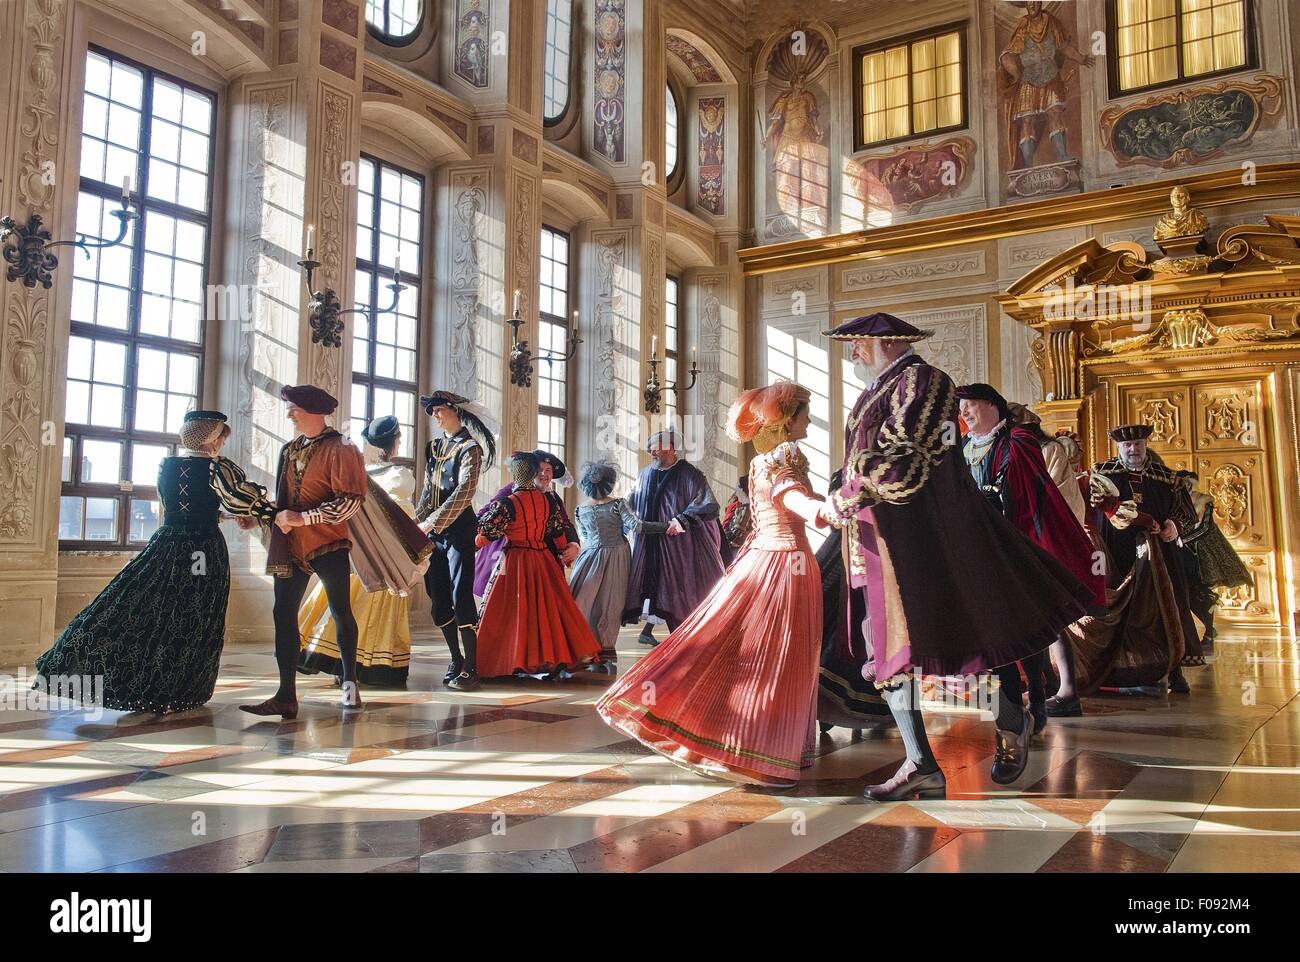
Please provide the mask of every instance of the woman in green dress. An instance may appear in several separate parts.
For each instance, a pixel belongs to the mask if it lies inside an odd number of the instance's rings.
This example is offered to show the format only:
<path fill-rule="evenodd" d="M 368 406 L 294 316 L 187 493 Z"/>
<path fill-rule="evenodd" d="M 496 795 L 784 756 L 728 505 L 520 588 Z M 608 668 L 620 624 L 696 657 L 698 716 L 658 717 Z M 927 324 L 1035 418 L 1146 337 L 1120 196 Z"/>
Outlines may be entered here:
<path fill-rule="evenodd" d="M 268 524 L 277 513 L 262 487 L 246 480 L 240 468 L 218 454 L 230 432 L 225 415 L 215 411 L 188 412 L 180 433 L 182 452 L 161 462 L 158 480 L 162 522 L 146 546 L 64 630 L 51 649 L 36 660 L 39 686 L 52 693 L 70 689 L 60 679 L 102 677 L 103 707 L 124 711 L 175 712 L 203 706 L 213 695 L 224 638 L 224 627 L 230 578 L 227 546 L 219 527 L 221 509 Z"/>

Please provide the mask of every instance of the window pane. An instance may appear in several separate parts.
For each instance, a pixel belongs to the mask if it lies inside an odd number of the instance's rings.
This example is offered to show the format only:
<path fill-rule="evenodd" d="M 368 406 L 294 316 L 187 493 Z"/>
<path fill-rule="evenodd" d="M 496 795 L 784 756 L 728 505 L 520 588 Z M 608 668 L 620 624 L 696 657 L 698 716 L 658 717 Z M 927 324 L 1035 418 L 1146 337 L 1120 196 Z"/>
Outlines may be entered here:
<path fill-rule="evenodd" d="M 72 481 L 72 468 L 74 441 L 71 437 L 65 436 L 63 440 L 63 452 L 61 468 L 61 480 L 66 483 Z"/>
<path fill-rule="evenodd" d="M 678 108 L 676 100 L 671 88 L 666 88 L 665 157 L 665 176 L 671 178 L 674 174 L 677 166 L 678 150 Z"/>
<path fill-rule="evenodd" d="M 569 98 L 569 79 L 572 24 L 572 0 L 547 0 L 543 93 L 545 120 L 555 120 L 565 112 Z"/>
<path fill-rule="evenodd" d="M 134 443 L 132 447 L 132 463 L 130 481 L 134 484 L 139 485 L 156 486 L 159 468 L 162 460 L 170 454 L 169 446 Z"/>
<path fill-rule="evenodd" d="M 84 498 L 64 496 L 60 498 L 59 539 L 64 540 L 83 540 Z"/>
<path fill-rule="evenodd" d="M 122 443 L 89 438 L 83 438 L 82 443 L 81 476 L 82 483 L 102 484 L 119 484 L 122 480 Z"/>
<path fill-rule="evenodd" d="M 112 498 L 85 498 L 84 539 L 90 541 L 114 541 L 118 540 L 117 519 L 119 500 Z"/>
<path fill-rule="evenodd" d="M 159 527 L 159 505 L 158 501 L 132 499 L 130 503 L 130 526 L 128 540 L 135 542 L 147 541 Z"/>

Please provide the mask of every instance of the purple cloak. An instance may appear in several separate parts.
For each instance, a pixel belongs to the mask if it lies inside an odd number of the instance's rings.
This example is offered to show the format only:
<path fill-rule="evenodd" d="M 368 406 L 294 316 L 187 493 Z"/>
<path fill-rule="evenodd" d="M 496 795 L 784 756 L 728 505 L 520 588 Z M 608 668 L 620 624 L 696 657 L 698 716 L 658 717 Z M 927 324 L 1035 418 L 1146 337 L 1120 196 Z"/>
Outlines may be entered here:
<path fill-rule="evenodd" d="M 642 471 L 627 503 L 634 514 L 643 521 L 669 522 L 676 518 L 686 530 L 681 535 L 638 534 L 635 539 L 623 624 L 633 624 L 640 618 L 645 598 L 651 599 L 650 611 L 673 626 L 683 621 L 708 594 L 724 572 L 720 554 L 721 530 L 719 523 L 720 507 L 702 471 L 681 459 L 664 472 L 650 465 Z"/>

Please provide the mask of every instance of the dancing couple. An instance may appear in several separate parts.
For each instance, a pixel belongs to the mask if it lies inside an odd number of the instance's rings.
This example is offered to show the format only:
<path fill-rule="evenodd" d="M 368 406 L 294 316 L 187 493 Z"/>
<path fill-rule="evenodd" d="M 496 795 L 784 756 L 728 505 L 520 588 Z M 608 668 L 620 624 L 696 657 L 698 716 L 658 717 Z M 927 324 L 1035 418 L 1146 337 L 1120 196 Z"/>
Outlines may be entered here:
<path fill-rule="evenodd" d="M 868 799 L 890 801 L 946 795 L 945 779 L 929 745 L 919 705 L 917 676 L 997 672 L 1000 683 L 992 780 L 1008 784 L 1024 773 L 1033 719 L 1023 706 L 1018 662 L 1049 648 L 1061 629 L 1081 616 L 1092 594 L 1062 564 L 1023 535 L 981 496 L 964 461 L 954 450 L 958 442 L 956 388 L 950 378 L 915 355 L 912 345 L 930 335 L 889 314 L 871 314 L 826 332 L 831 339 L 850 341 L 856 374 L 866 385 L 846 424 L 846 452 L 840 487 L 823 503 L 812 494 L 798 441 L 807 433 L 809 392 L 797 385 L 782 384 L 743 393 L 730 410 L 728 433 L 757 450 L 748 475 L 754 531 L 745 549 L 710 595 L 665 641 L 638 662 L 596 705 L 603 719 L 671 760 L 699 771 L 757 785 L 791 786 L 811 761 L 822 616 L 818 569 L 805 534 L 804 521 L 843 529 L 848 604 L 823 616 L 842 618 L 862 676 L 881 690 L 902 735 L 907 757 L 892 778 L 865 789 Z"/>

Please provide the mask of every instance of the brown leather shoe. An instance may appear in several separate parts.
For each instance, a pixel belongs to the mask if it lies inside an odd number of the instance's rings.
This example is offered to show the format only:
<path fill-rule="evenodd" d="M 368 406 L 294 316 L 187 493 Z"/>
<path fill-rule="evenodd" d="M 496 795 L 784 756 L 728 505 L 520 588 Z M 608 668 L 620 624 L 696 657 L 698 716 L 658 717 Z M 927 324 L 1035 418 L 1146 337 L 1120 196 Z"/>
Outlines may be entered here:
<path fill-rule="evenodd" d="M 298 712 L 298 705 L 297 701 L 289 702 L 279 702 L 272 698 L 258 704 L 247 704 L 239 706 L 240 710 L 258 716 L 267 716 L 278 715 L 287 720 L 296 719 Z"/>

